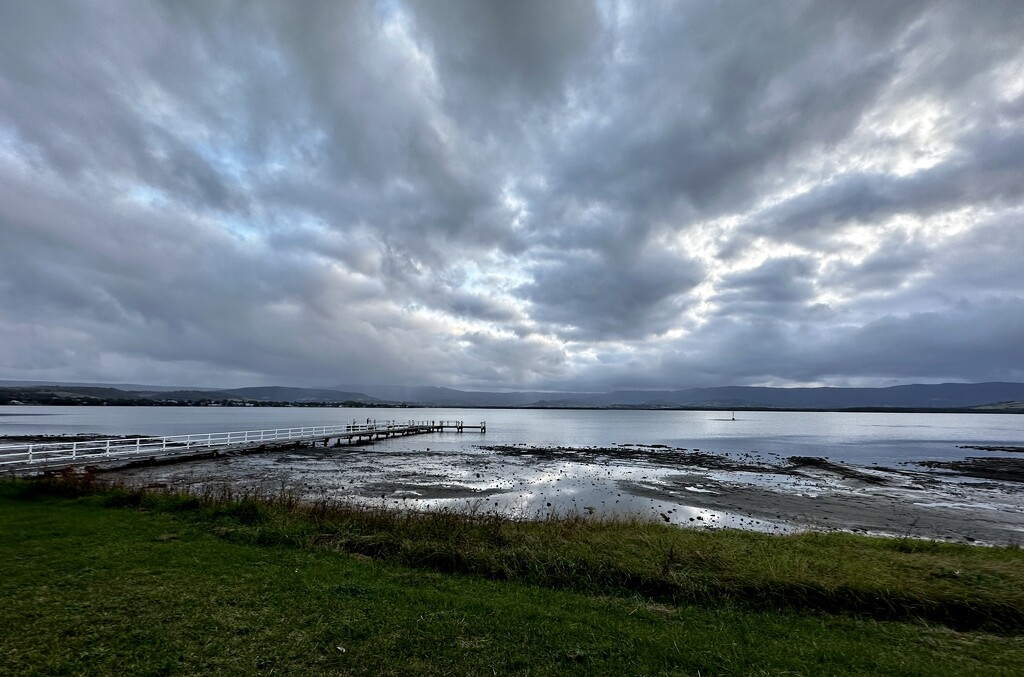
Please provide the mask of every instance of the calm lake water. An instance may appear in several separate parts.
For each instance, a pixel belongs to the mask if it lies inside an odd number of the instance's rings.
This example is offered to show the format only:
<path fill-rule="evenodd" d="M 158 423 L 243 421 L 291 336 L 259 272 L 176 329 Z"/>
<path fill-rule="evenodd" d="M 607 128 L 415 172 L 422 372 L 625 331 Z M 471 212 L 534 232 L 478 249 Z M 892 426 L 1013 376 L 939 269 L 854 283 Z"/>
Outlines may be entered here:
<path fill-rule="evenodd" d="M 62 434 L 163 435 L 250 430 L 393 420 L 461 420 L 471 425 L 486 419 L 488 432 L 438 433 L 380 441 L 364 447 L 304 448 L 117 470 L 119 479 L 130 484 L 201 491 L 203 487 L 227 485 L 238 491 L 276 492 L 284 489 L 304 498 L 339 500 L 411 510 L 435 509 L 482 510 L 517 518 L 541 518 L 549 514 L 588 514 L 638 517 L 698 528 L 726 527 L 774 532 L 830 529 L 989 543 L 1020 543 L 1024 538 L 1024 484 L 934 470 L 914 462 L 984 456 L 1021 458 L 1021 454 L 960 449 L 962 445 L 1024 446 L 1024 415 L 759 412 L 728 412 L 424 409 L 85 407 L 0 407 L 0 435 Z M 793 456 L 821 456 L 840 463 L 789 460 Z"/>
<path fill-rule="evenodd" d="M 377 446 L 391 450 L 461 451 L 478 444 L 501 445 L 608 447 L 623 444 L 659 444 L 725 454 L 751 452 L 819 456 L 856 463 L 884 463 L 983 455 L 982 451 L 957 449 L 961 445 L 995 445 L 1024 446 L 1024 415 L 1004 414 L 870 413 L 801 412 L 737 412 L 734 422 L 729 412 L 475 409 L 390 409 L 183 407 L 50 407 L 0 406 L 0 435 L 91 433 L 117 435 L 126 434 L 163 435 L 339 424 L 372 420 L 461 420 L 471 423 L 487 420 L 488 433 L 438 434 L 384 441 Z"/>

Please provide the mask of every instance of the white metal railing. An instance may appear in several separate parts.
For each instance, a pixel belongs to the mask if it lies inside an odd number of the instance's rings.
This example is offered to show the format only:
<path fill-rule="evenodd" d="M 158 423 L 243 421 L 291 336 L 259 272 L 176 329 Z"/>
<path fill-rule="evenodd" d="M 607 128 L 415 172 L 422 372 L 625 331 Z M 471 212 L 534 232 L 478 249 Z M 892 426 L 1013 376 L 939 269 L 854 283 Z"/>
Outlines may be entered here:
<path fill-rule="evenodd" d="M 37 465 L 80 462 L 146 454 L 167 455 L 198 452 L 203 450 L 250 446 L 258 443 L 346 437 L 423 429 L 450 422 L 418 421 L 399 422 L 395 421 L 373 421 L 366 424 L 353 423 L 340 425 L 208 433 L 144 438 L 123 438 L 68 442 L 41 442 L 0 445 L 0 466 L 20 464 Z"/>

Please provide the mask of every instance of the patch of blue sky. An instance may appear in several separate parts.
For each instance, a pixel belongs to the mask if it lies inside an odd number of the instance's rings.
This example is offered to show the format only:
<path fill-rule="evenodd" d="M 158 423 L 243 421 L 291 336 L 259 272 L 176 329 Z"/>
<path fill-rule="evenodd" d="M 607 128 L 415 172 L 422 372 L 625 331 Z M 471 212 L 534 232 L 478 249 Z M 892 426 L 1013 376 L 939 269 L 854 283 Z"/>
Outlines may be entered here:
<path fill-rule="evenodd" d="M 245 145 L 243 139 L 222 139 L 220 144 L 212 140 L 198 140 L 190 144 L 193 150 L 209 164 L 224 179 L 235 183 L 247 189 L 252 189 L 254 184 L 285 171 L 290 175 L 307 173 L 305 168 L 295 162 L 296 151 L 316 149 L 326 142 L 327 136 L 321 129 L 306 130 L 289 138 L 287 147 L 277 142 L 269 144 L 258 151 Z"/>
<path fill-rule="evenodd" d="M 243 215 L 235 213 L 223 213 L 215 216 L 212 220 L 223 230 L 237 240 L 251 243 L 263 240 L 265 228 L 258 218 L 251 215 Z"/>
<path fill-rule="evenodd" d="M 18 136 L 16 130 L 8 126 L 0 124 L 0 150 L 6 153 L 14 153 L 18 144 Z"/>
<path fill-rule="evenodd" d="M 19 135 L 16 129 L 6 125 L 0 124 L 0 161 L 12 165 L 22 172 L 27 172 L 33 163 L 31 158 L 39 156 L 34 149 L 26 145 Z"/>
<path fill-rule="evenodd" d="M 487 256 L 481 257 L 479 261 L 466 261 L 461 266 L 465 275 L 462 287 L 465 291 L 476 292 L 492 292 L 497 291 L 508 293 L 524 284 L 531 282 L 533 278 L 526 270 L 525 265 L 518 257 L 497 252 L 493 252 Z"/>
<path fill-rule="evenodd" d="M 222 177 L 226 177 L 238 183 L 245 184 L 251 167 L 262 164 L 261 159 L 252 156 L 241 149 L 202 142 L 192 144 L 193 149 L 216 170 Z"/>
<path fill-rule="evenodd" d="M 171 201 L 165 191 L 158 189 L 146 184 L 133 184 L 127 191 L 127 195 L 129 199 L 141 205 L 152 208 L 155 207 L 164 207 L 170 204 Z"/>
<path fill-rule="evenodd" d="M 393 20 L 403 12 L 400 0 L 378 0 L 373 6 L 374 14 L 379 18 L 385 21 Z"/>

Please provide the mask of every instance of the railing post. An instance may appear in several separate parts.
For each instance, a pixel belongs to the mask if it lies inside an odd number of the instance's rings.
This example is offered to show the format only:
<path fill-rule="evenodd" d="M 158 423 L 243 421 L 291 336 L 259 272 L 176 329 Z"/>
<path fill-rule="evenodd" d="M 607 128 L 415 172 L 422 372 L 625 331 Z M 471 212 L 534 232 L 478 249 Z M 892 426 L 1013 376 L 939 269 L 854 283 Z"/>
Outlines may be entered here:
<path fill-rule="evenodd" d="M 80 447 L 83 452 L 83 458 L 106 457 L 130 453 L 141 454 L 144 439 L 147 452 L 167 454 L 175 450 L 180 451 L 182 445 L 190 450 L 194 444 L 201 448 L 235 444 L 282 440 L 297 440 L 322 437 L 327 447 L 333 435 L 342 441 L 385 439 L 402 435 L 452 430 L 461 434 L 467 428 L 477 428 L 482 433 L 486 433 L 486 421 L 480 421 L 478 427 L 461 420 L 408 420 L 402 423 L 396 419 L 369 419 L 366 424 L 356 422 L 334 425 L 304 426 L 293 428 L 230 431 L 226 432 L 173 435 L 147 438 L 135 437 L 133 446 L 131 439 L 114 439 L 71 442 L 70 446 L 36 443 L 17 445 L 22 462 L 77 460 Z M 35 447 L 42 447 L 42 452 L 38 454 Z M 67 456 L 63 455 L 68 451 L 72 452 Z"/>

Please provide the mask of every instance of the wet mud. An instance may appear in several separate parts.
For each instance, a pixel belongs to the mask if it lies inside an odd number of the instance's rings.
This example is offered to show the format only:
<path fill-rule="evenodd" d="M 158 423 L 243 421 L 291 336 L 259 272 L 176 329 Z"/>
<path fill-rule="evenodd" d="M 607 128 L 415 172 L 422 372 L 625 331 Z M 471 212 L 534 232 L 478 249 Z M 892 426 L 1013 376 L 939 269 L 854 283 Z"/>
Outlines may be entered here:
<path fill-rule="evenodd" d="M 964 449 L 968 449 L 984 451 L 996 451 L 1003 452 L 1024 453 L 1024 447 L 1018 446 L 988 446 L 966 445 L 961 445 L 957 448 Z"/>
<path fill-rule="evenodd" d="M 949 461 L 922 461 L 917 464 L 929 468 L 948 470 L 957 474 L 969 477 L 994 480 L 1002 482 L 1011 482 L 1024 483 L 1024 459 L 1018 458 L 983 457 L 970 457 L 963 460 Z"/>
<path fill-rule="evenodd" d="M 638 518 L 703 529 L 734 528 L 780 533 L 835 530 L 913 538 L 926 538 L 985 544 L 1021 544 L 1024 540 L 1024 459 L 998 456 L 947 461 L 922 461 L 900 467 L 862 466 L 815 456 L 784 456 L 770 452 L 717 453 L 705 450 L 634 444 L 605 447 L 534 447 L 523 445 L 489 445 L 437 451 L 384 442 L 370 447 L 333 449 L 317 448 L 194 461 L 176 466 L 125 469 L 111 473 L 127 484 L 194 489 L 223 483 L 244 491 L 290 491 L 306 498 L 345 501 L 407 510 L 458 509 L 489 512 L 524 519 L 567 514 Z"/>

